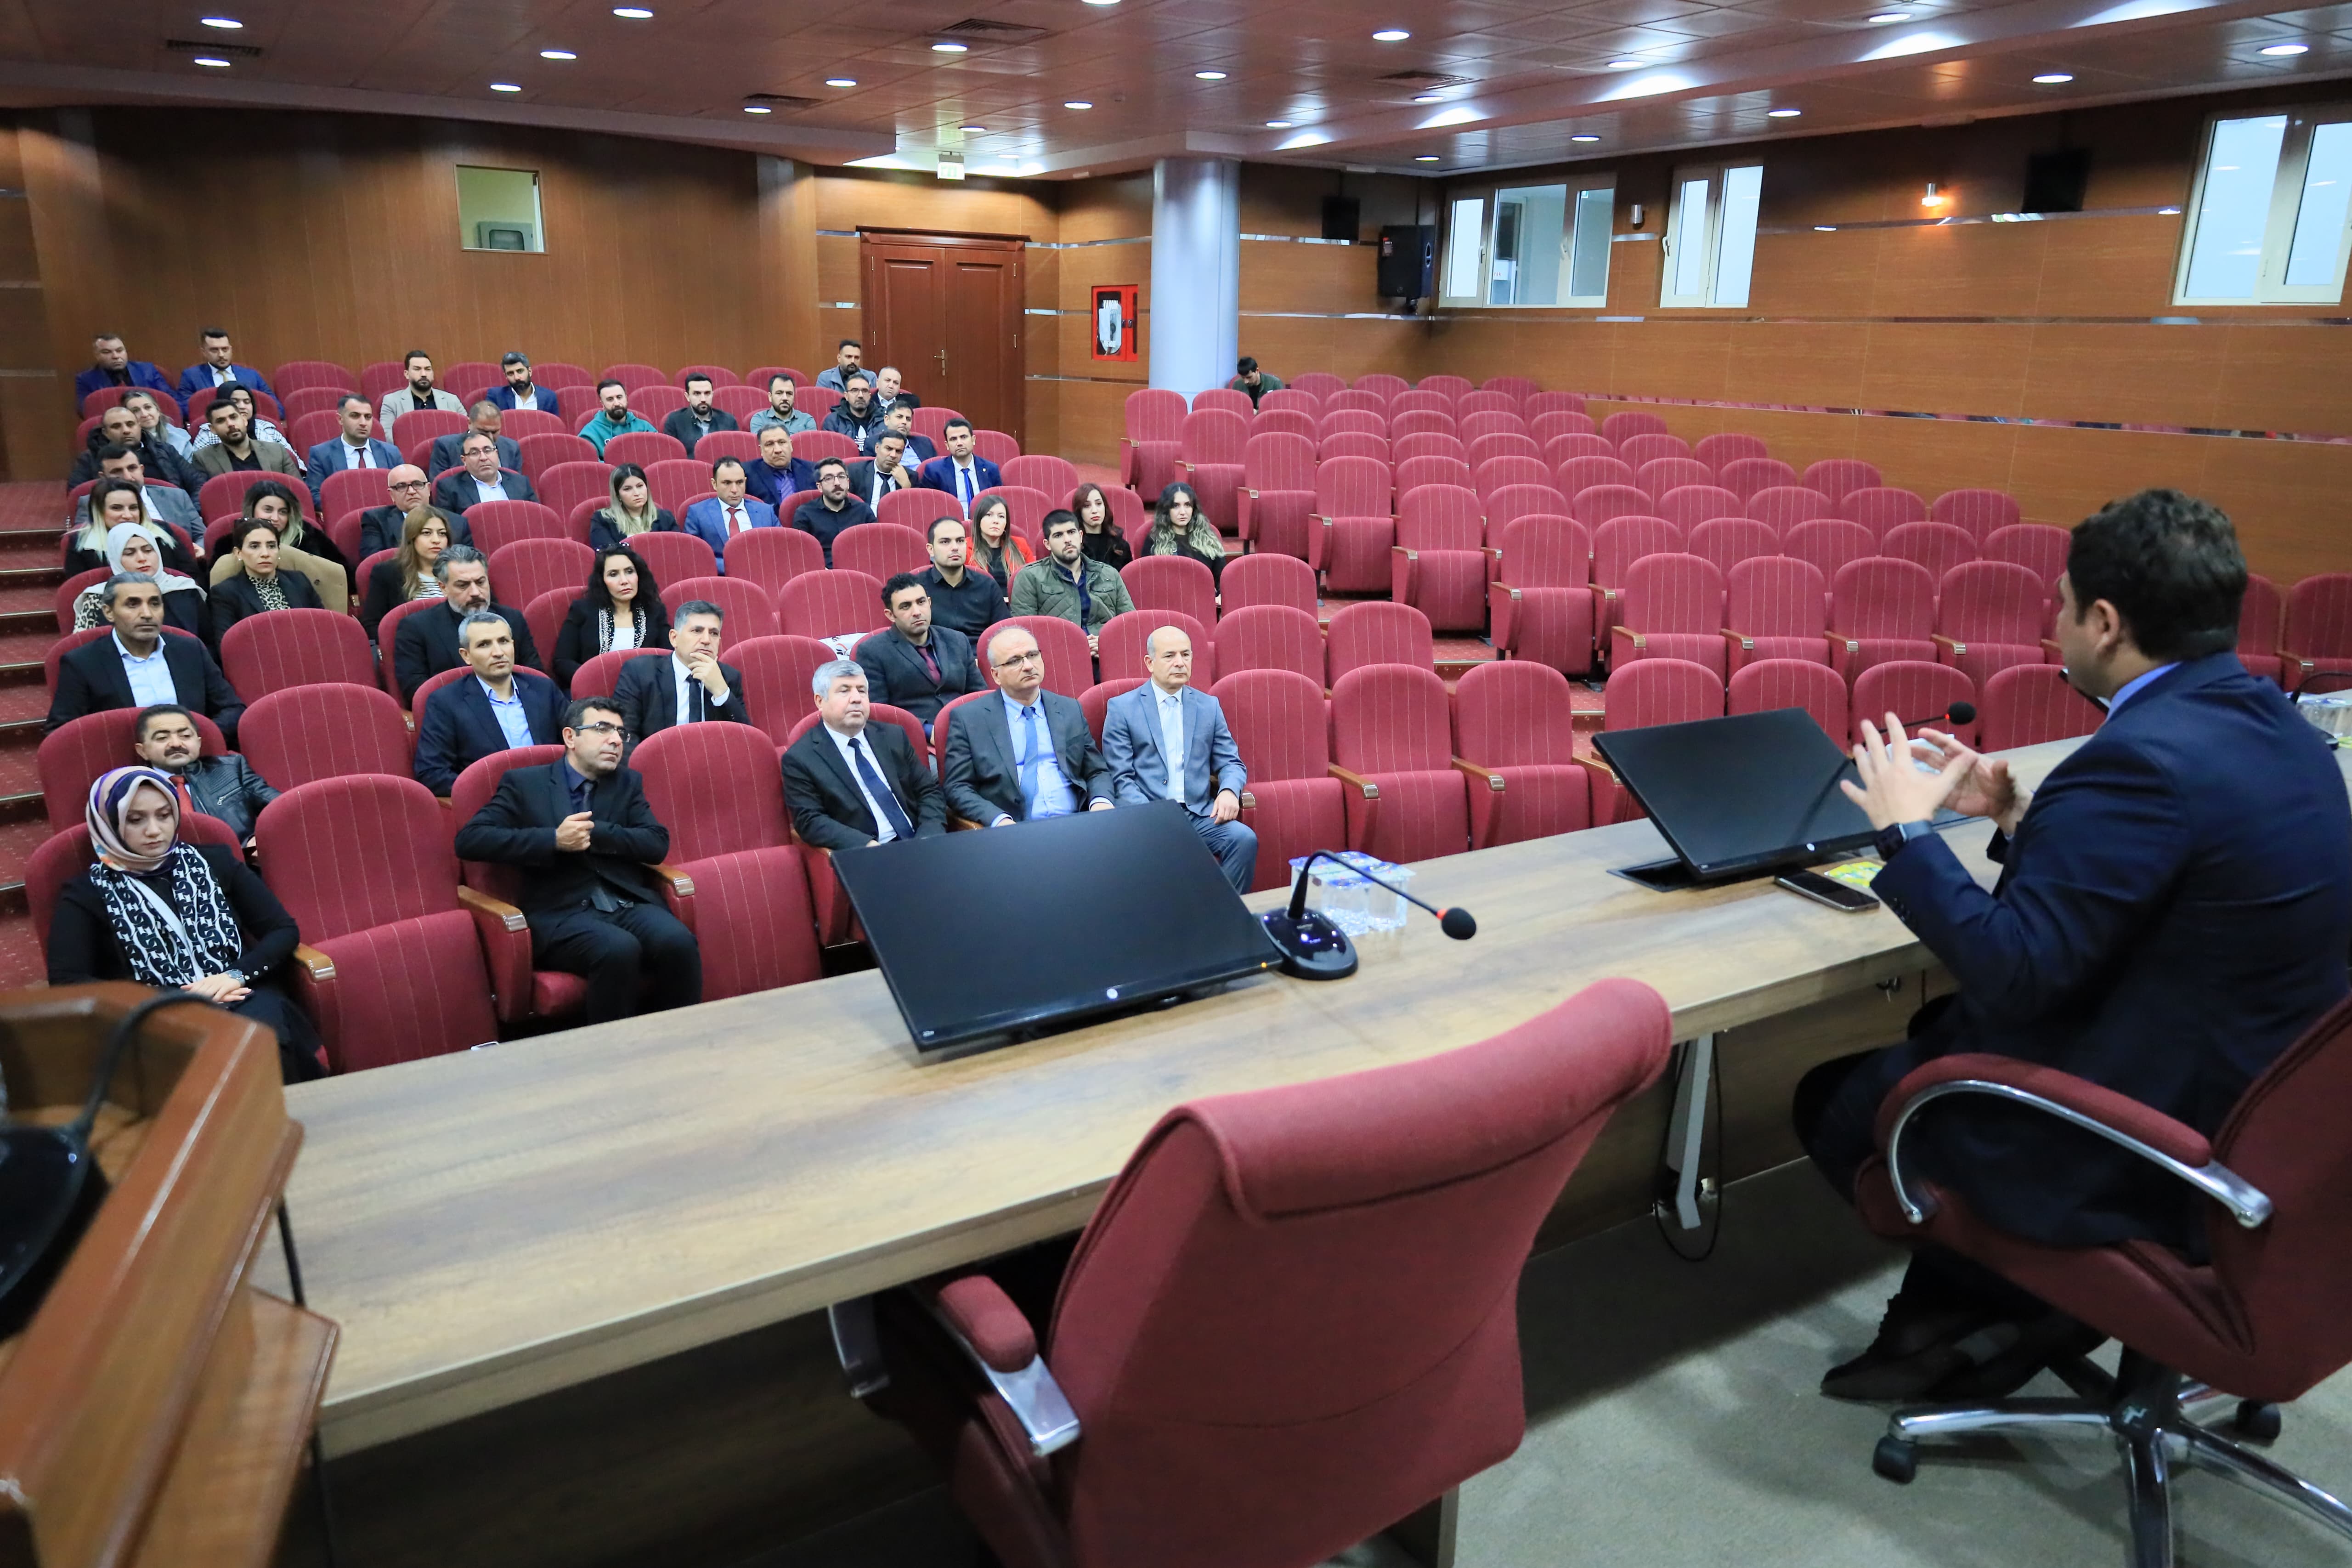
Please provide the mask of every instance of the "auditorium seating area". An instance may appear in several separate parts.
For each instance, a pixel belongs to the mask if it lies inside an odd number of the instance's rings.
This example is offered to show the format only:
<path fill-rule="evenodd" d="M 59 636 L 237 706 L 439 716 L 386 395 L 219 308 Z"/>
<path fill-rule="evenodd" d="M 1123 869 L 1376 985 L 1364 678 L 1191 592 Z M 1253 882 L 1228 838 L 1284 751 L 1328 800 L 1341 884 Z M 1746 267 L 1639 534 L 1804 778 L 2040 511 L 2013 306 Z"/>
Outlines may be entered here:
<path fill-rule="evenodd" d="M 1114 520 L 1138 555 L 1121 573 L 1137 608 L 1103 627 L 1098 665 L 1067 622 L 1024 618 L 1046 651 L 1047 687 L 1080 700 L 1099 739 L 1107 701 L 1139 683 L 1148 633 L 1172 622 L 1193 635 L 1199 682 L 1223 702 L 1251 776 L 1243 815 L 1261 837 L 1256 887 L 1284 886 L 1291 857 L 1337 842 L 1405 862 L 1621 821 L 1638 810 L 1590 751 L 1590 731 L 1801 706 L 1843 745 L 1864 718 L 1977 707 L 1962 734 L 1993 749 L 2087 732 L 2098 713 L 2066 685 L 2049 636 L 2068 537 L 1992 489 L 1916 495 L 1855 458 L 1816 462 L 1800 473 L 1751 436 L 1717 433 L 1690 446 L 1646 410 L 1591 416 L 1581 396 L 1512 377 L 1357 380 L 1307 372 L 1253 407 L 1244 393 L 1139 391 L 1128 397 Z M 499 867 L 457 862 L 450 836 L 509 767 L 553 755 L 551 747 L 499 754 L 467 770 L 444 802 L 409 776 L 416 717 L 353 619 L 299 609 L 253 616 L 223 650 L 226 672 L 248 703 L 240 750 L 286 795 L 262 814 L 257 868 L 303 925 L 302 993 L 342 1071 L 561 1025 L 581 1005 L 578 979 L 530 968 L 530 940 Z M 710 999 L 794 983 L 856 960 L 846 907 L 824 855 L 794 839 L 775 761 L 814 716 L 809 677 L 842 640 L 883 628 L 881 581 L 929 564 L 921 529 L 954 500 L 914 491 L 837 539 L 830 570 L 813 539 L 786 530 L 744 537 L 721 578 L 709 546 L 687 533 L 633 539 L 668 606 L 704 597 L 727 608 L 723 658 L 743 669 L 751 725 L 695 726 L 654 736 L 633 758 L 671 836 L 669 903 L 703 943 Z M 543 652 L 589 574 L 588 531 L 614 461 L 643 463 L 656 502 L 679 514 L 709 490 L 710 460 L 756 453 L 748 435 L 714 433 L 693 459 L 667 435 L 615 437 L 603 458 L 551 415 L 504 415 L 541 500 L 481 503 L 467 515 L 499 602 L 521 607 Z M 59 884 L 87 860 L 80 800 L 96 774 L 128 759 L 128 713 L 78 719 L 39 743 L 37 784 L 49 835 L 13 828 L 37 937 Z M 2283 683 L 2352 668 L 2352 576 L 2309 578 L 2285 595 L 2259 577 L 2248 597 L 2241 648 L 2251 668 Z M 100 632 L 72 633 L 72 598 L 102 572 L 63 582 L 32 559 L 59 516 L 54 487 L 25 486 L 14 521 L 20 618 L 53 612 L 58 640 L 20 628 L 19 673 Z M 334 434 L 336 398 L 396 389 L 400 365 L 281 364 L 263 407 L 300 450 Z M 803 407 L 821 418 L 834 397 L 795 369 L 608 366 L 648 418 L 681 406 L 689 371 L 718 382 L 717 405 L 748 418 L 776 371 L 794 376 Z M 1044 555 L 1043 520 L 1087 474 L 984 430 L 978 449 L 1006 470 L 1001 490 L 1033 555 Z M 1142 555 L 1158 492 L 1188 482 L 1229 544 L 1221 584 L 1197 561 Z M 383 469 L 331 475 L 319 521 L 364 578 L 360 513 L 391 500 Z M 210 480 L 198 503 L 215 548 L 257 473 Z M 464 416 L 419 410 L 398 423 L 408 461 L 466 425 Z M 584 367 L 540 363 L 568 408 L 594 406 Z M 583 665 L 570 693 L 609 695 L 625 654 Z M 816 431 L 794 438 L 798 457 L 856 456 L 850 437 Z M 468 362 L 444 380 L 473 393 L 498 384 L 494 363 Z M 400 845 L 352 877 L 352 843 Z M 920 407 L 915 426 L 936 438 L 952 409 Z M 21 751 L 39 721 L 26 710 L 9 720 Z M 120 393 L 87 399 L 84 433 Z"/>

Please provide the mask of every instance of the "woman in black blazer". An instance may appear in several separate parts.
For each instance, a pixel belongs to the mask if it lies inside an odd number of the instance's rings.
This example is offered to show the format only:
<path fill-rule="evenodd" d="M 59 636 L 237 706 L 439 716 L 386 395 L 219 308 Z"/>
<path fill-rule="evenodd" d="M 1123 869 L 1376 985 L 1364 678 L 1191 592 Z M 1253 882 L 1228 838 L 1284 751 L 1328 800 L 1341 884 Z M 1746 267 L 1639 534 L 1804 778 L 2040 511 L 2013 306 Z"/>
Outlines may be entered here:
<path fill-rule="evenodd" d="M 668 646 L 668 624 L 656 581 L 647 565 L 625 545 L 614 544 L 598 549 L 585 592 L 570 605 L 551 656 L 551 674 L 568 694 L 573 676 L 581 667 L 602 653 L 617 649 L 662 649 Z"/>
<path fill-rule="evenodd" d="M 406 516 L 402 529 L 402 542 L 392 557 L 374 565 L 363 591 L 360 620 L 372 643 L 376 641 L 381 620 L 396 605 L 420 597 L 440 597 L 440 589 L 433 570 L 441 553 L 451 542 L 449 527 L 440 514 L 422 504 Z"/>
<path fill-rule="evenodd" d="M 634 534 L 649 531 L 677 531 L 680 526 L 671 512 L 652 503 L 648 482 L 642 467 L 633 464 L 616 465 L 608 481 L 608 507 L 593 513 L 588 543 L 597 551 L 624 546 Z"/>
<path fill-rule="evenodd" d="M 325 608 L 310 580 L 299 573 L 279 573 L 277 563 L 279 538 L 277 523 L 263 518 L 241 520 L 230 540 L 244 570 L 213 584 L 210 603 L 215 654 L 229 628 L 242 618 L 280 608 Z"/>

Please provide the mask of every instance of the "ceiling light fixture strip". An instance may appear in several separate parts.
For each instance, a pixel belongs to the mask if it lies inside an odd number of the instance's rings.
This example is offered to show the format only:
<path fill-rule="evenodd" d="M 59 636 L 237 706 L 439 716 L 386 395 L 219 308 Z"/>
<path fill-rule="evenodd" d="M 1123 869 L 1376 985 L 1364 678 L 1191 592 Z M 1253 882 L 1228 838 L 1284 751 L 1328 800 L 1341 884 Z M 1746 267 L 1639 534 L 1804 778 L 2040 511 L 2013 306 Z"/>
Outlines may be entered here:
<path fill-rule="evenodd" d="M 2040 213 L 2009 212 L 1931 217 L 1849 221 L 1828 224 L 1808 224 L 1780 226 L 1759 226 L 1756 231 L 1759 236 L 1854 230 L 1874 230 L 2147 216 L 2179 216 L 2181 210 L 2177 205 Z"/>

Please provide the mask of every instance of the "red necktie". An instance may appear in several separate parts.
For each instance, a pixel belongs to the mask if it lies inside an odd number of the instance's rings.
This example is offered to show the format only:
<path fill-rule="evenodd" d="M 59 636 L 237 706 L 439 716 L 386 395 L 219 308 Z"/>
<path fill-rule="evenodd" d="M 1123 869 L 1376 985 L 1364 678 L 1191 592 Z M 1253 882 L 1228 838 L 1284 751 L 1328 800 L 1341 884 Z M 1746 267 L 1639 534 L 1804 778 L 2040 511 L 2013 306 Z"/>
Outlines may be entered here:
<path fill-rule="evenodd" d="M 194 814 L 195 808 L 184 775 L 172 774 L 173 785 L 183 818 Z"/>

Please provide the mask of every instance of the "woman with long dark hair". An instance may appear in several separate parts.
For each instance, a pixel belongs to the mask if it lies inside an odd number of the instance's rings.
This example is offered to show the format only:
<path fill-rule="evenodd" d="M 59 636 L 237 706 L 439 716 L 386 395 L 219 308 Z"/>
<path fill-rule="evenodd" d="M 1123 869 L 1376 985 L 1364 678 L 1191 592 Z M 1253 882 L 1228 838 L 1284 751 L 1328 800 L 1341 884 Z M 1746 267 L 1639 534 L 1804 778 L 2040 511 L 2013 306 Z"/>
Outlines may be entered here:
<path fill-rule="evenodd" d="M 604 652 L 666 647 L 669 631 L 656 581 L 648 565 L 624 544 L 603 547 L 596 553 L 584 592 L 571 604 L 556 641 L 551 674 L 567 692 L 579 668 Z"/>
<path fill-rule="evenodd" d="M 1133 550 L 1118 527 L 1106 492 L 1100 485 L 1089 482 L 1079 485 L 1070 497 L 1069 509 L 1077 517 L 1082 530 L 1082 552 L 1087 558 L 1106 562 L 1116 570 L 1128 564 L 1133 558 Z"/>
<path fill-rule="evenodd" d="M 986 572 L 1008 595 L 1013 580 L 1034 559 L 1013 524 L 1008 503 L 999 495 L 982 498 L 974 507 L 970 534 L 971 551 L 967 565 Z"/>
<path fill-rule="evenodd" d="M 430 505 L 420 504 L 404 516 L 401 543 L 390 560 L 380 562 L 372 571 L 364 595 L 360 619 L 372 642 L 375 640 L 380 623 L 392 609 L 413 599 L 442 597 L 440 585 L 434 574 L 434 565 L 451 542 L 447 521 Z"/>
<path fill-rule="evenodd" d="M 1198 561 L 1210 569 L 1213 578 L 1220 577 L 1226 555 L 1219 531 L 1202 511 L 1196 492 L 1188 484 L 1173 483 L 1164 488 L 1155 510 L 1154 519 L 1141 552 L 1147 555 L 1175 554 Z"/>

